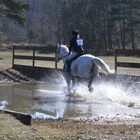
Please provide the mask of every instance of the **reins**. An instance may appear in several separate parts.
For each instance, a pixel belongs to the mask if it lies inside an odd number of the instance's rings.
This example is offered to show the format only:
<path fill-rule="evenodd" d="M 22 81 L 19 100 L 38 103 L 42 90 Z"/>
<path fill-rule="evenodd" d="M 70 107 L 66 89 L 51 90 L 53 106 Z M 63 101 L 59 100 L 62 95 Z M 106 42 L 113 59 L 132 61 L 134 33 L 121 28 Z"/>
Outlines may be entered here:
<path fill-rule="evenodd" d="M 61 60 L 69 55 L 68 53 L 67 55 L 66 55 L 62 57 L 59 57 L 58 56 L 59 60 Z"/>

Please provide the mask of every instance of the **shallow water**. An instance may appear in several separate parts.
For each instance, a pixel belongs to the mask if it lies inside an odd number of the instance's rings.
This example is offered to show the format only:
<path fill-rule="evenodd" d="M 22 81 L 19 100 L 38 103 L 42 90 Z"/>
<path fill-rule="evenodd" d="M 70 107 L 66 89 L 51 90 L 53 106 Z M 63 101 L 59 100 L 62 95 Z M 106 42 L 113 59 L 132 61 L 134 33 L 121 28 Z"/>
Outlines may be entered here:
<path fill-rule="evenodd" d="M 31 84 L 16 84 L 0 85 L 0 108 L 4 108 L 23 112 L 32 114 L 33 118 L 55 119 L 62 118 L 68 118 L 87 117 L 91 117 L 98 116 L 96 117 L 105 116 L 109 118 L 116 116 L 131 118 L 140 118 L 140 82 L 134 82 L 130 87 L 124 87 L 122 83 L 105 82 L 107 83 L 94 84 L 94 90 L 91 94 L 84 84 L 78 84 L 75 88 L 75 92 L 69 95 L 66 91 L 66 83 L 62 77 L 53 81 L 46 82 L 39 84 L 35 85 Z"/>

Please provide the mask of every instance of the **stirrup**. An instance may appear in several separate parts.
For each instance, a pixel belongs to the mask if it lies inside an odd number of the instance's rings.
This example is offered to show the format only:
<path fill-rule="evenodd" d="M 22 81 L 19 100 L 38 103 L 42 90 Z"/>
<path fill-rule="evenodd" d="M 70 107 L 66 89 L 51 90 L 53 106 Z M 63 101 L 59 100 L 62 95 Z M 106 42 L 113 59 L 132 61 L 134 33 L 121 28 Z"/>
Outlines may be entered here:
<path fill-rule="evenodd" d="M 70 75 L 71 73 L 71 69 L 67 67 L 66 66 L 65 72 L 69 73 Z"/>
<path fill-rule="evenodd" d="M 66 67 L 68 66 L 64 66 L 63 69 L 64 72 L 70 73 L 72 71 Z"/>
<path fill-rule="evenodd" d="M 71 70 L 70 69 L 66 69 L 66 72 L 71 73 Z"/>

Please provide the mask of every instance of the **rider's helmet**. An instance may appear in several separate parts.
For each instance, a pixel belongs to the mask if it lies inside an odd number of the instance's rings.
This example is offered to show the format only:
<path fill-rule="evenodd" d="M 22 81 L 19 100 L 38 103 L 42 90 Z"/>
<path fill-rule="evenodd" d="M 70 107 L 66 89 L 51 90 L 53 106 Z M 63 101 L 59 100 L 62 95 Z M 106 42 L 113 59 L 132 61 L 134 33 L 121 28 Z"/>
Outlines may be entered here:
<path fill-rule="evenodd" d="M 79 35 L 79 31 L 77 30 L 73 30 L 72 33 L 72 35 L 76 36 Z"/>

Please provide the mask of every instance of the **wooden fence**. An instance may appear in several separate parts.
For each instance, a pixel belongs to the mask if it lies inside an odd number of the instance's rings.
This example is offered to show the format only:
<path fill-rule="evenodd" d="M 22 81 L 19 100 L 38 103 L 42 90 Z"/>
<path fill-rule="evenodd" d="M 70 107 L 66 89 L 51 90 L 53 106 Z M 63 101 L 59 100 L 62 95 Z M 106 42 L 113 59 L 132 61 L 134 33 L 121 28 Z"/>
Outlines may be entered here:
<path fill-rule="evenodd" d="M 123 67 L 136 68 L 140 68 L 140 62 L 135 62 L 137 63 L 133 62 L 122 62 L 118 61 L 118 57 L 121 56 L 139 56 L 140 58 L 140 50 L 125 50 L 125 51 L 118 49 L 116 49 L 115 52 L 115 73 L 117 73 L 117 67 Z"/>
<path fill-rule="evenodd" d="M 17 64 L 15 64 L 15 59 L 30 60 L 32 61 L 32 67 L 33 67 L 37 66 L 34 64 L 36 64 L 36 60 L 43 61 L 50 61 L 54 63 L 55 70 L 56 69 L 58 68 L 56 60 L 56 48 L 54 47 L 50 47 L 43 45 L 32 45 L 28 44 L 30 45 L 13 45 L 13 52 L 12 67 L 17 66 Z M 118 61 L 118 57 L 121 56 L 140 56 L 140 50 L 125 50 L 125 51 L 118 49 L 116 49 L 115 52 L 103 52 L 99 51 L 99 52 L 91 50 L 85 50 L 86 53 L 89 53 L 95 55 L 99 55 L 104 53 L 105 55 L 114 54 L 115 58 L 115 71 L 117 74 L 117 67 L 125 67 L 136 68 L 140 68 L 140 62 L 135 62 L 137 63 L 131 62 L 126 62 Z M 39 51 L 45 51 L 50 52 L 55 54 L 55 56 L 49 57 L 48 58 L 47 54 L 46 52 L 46 56 L 36 56 L 36 53 Z M 16 51 L 17 50 L 31 51 L 33 53 L 31 53 L 32 55 L 31 56 L 25 55 L 20 55 L 15 53 Z M 22 65 L 21 63 L 20 65 Z"/>
<path fill-rule="evenodd" d="M 36 56 L 36 53 L 39 51 L 49 51 L 56 54 L 56 48 L 54 47 L 49 47 L 44 45 L 40 46 L 42 45 L 13 45 L 13 56 L 12 63 L 12 67 L 17 66 L 17 64 L 15 64 L 15 59 L 30 60 L 32 61 L 32 67 L 35 67 L 35 64 L 36 60 L 45 61 L 49 61 L 54 62 L 54 66 L 57 70 L 57 63 L 55 58 L 56 58 L 56 56 L 54 57 L 48 57 L 46 52 L 46 56 Z M 31 56 L 25 55 L 20 55 L 18 54 L 17 56 L 16 51 L 18 50 L 26 51 L 30 51 L 33 53 L 31 53 L 32 55 Z M 21 63 L 20 65 L 22 65 Z"/>
<path fill-rule="evenodd" d="M 37 60 L 42 61 L 49 61 L 54 62 L 54 66 L 56 70 L 58 67 L 56 60 L 56 51 L 56 47 L 50 47 L 43 45 L 30 45 L 32 44 L 24 45 L 19 44 L 17 45 L 13 45 L 13 52 L 12 67 L 14 67 L 24 65 L 22 64 L 15 64 L 15 61 L 16 59 L 21 60 L 30 60 L 32 61 L 32 65 L 31 65 L 33 68 L 36 67 L 36 62 Z M 112 53 L 113 52 L 100 51 L 96 51 L 92 49 L 85 49 L 85 53 L 89 53 L 95 55 L 111 55 Z M 39 51 L 45 51 L 54 53 L 55 55 L 54 57 L 48 57 L 46 52 L 46 56 L 44 57 L 40 56 L 36 56 L 36 53 Z M 33 55 L 29 56 L 25 54 L 23 56 L 22 53 L 17 55 L 16 52 L 17 51 L 19 51 L 20 50 L 24 52 L 26 51 L 26 52 L 30 51 L 32 52 L 31 54 Z"/>

